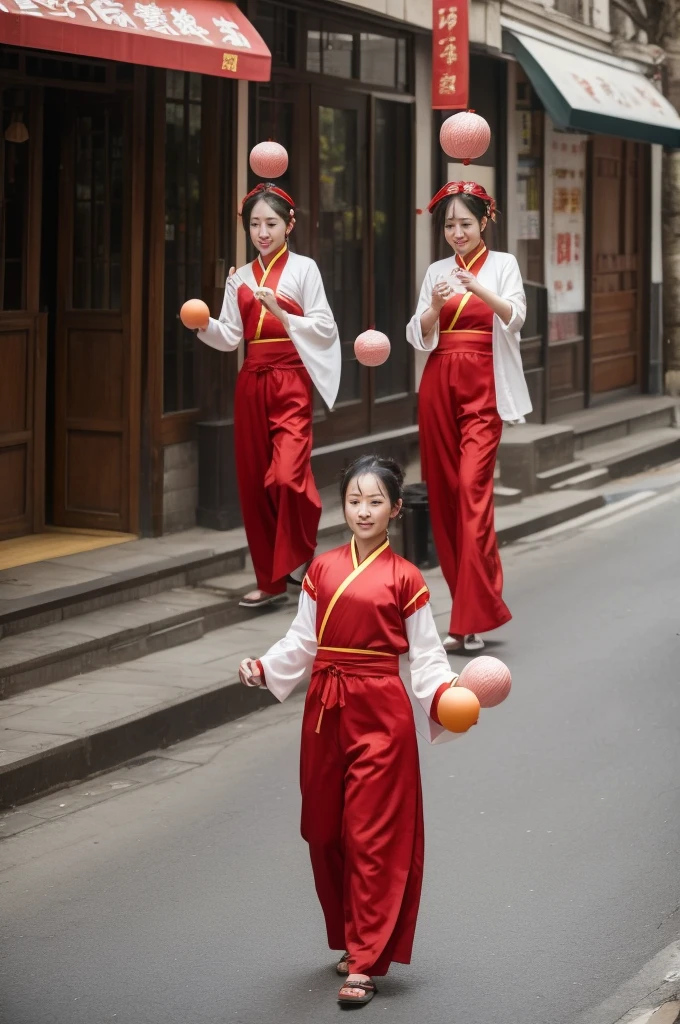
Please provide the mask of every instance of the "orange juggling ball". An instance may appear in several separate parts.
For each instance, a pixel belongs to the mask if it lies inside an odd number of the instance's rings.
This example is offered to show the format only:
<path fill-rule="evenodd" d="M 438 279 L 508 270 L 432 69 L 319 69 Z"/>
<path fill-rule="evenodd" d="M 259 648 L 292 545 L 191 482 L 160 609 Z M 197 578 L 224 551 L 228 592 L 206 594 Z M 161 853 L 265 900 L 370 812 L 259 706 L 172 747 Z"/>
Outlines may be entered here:
<path fill-rule="evenodd" d="M 204 328 L 208 324 L 210 317 L 209 309 L 206 303 L 199 299 L 190 299 L 185 302 L 181 308 L 180 313 L 180 318 L 182 322 L 188 329 L 192 330 Z"/>
<path fill-rule="evenodd" d="M 455 685 L 450 687 L 442 693 L 437 706 L 437 716 L 442 726 L 450 732 L 459 733 L 467 732 L 478 720 L 480 712 L 480 703 L 476 695 L 466 688 Z"/>

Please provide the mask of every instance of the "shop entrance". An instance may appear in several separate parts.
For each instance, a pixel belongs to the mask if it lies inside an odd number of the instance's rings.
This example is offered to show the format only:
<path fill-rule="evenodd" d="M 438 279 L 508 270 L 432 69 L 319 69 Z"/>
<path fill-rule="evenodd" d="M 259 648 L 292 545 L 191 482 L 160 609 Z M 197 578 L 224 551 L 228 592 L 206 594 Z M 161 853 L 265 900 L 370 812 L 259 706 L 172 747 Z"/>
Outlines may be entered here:
<path fill-rule="evenodd" d="M 130 427 L 137 391 L 131 336 L 131 205 L 132 155 L 130 151 L 131 94 L 99 94 L 76 90 L 36 86 L 22 90 L 2 89 L 4 127 L 17 118 L 18 98 L 23 102 L 21 116 L 29 137 L 20 143 L 1 139 L 3 188 L 2 221 L 0 334 L 0 539 L 40 531 L 47 527 L 125 532 L 134 530 L 133 431 Z"/>

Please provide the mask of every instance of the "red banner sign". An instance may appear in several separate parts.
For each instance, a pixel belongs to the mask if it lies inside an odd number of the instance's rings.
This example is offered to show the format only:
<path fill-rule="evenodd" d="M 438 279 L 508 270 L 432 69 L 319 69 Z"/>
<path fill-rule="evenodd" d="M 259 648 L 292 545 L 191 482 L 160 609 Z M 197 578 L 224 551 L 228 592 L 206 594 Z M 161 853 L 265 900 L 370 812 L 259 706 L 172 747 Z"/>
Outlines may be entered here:
<path fill-rule="evenodd" d="M 453 4 L 439 0 L 433 0 L 433 46 L 432 69 L 432 109 L 451 110 L 467 109 L 469 101 L 469 31 L 468 0 L 458 0 Z"/>

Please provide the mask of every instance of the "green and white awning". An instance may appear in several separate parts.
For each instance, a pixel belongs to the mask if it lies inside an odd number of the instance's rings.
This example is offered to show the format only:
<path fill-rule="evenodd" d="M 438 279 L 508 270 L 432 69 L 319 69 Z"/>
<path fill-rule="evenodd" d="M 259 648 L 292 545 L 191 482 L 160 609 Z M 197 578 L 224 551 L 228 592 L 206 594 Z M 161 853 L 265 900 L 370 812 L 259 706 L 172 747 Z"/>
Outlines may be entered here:
<path fill-rule="evenodd" d="M 516 30 L 505 22 L 504 49 L 514 55 L 524 70 L 554 124 L 558 127 L 680 148 L 680 116 L 673 106 L 642 73 L 630 69 L 622 61 L 615 65 L 603 59 L 596 51 L 569 43 L 568 48 Z"/>

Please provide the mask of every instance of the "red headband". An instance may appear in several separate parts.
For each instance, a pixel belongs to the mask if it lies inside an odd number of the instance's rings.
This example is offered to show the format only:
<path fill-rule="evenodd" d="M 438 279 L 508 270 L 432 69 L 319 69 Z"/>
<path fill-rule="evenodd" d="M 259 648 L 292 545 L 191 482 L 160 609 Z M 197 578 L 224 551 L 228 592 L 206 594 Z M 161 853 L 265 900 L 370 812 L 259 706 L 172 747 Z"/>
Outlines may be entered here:
<path fill-rule="evenodd" d="M 489 196 L 483 187 L 474 182 L 467 182 L 460 181 L 456 182 L 449 182 L 433 197 L 428 206 L 428 211 L 432 213 L 437 204 L 444 199 L 460 194 L 472 195 L 482 200 L 486 205 L 486 215 L 495 221 L 496 205 L 495 200 Z"/>
<path fill-rule="evenodd" d="M 270 182 L 261 182 L 245 196 L 240 205 L 239 216 L 241 215 L 245 203 L 251 198 L 261 192 L 267 191 L 283 199 L 289 206 L 293 216 L 295 204 L 293 200 L 287 193 L 277 186 Z"/>

